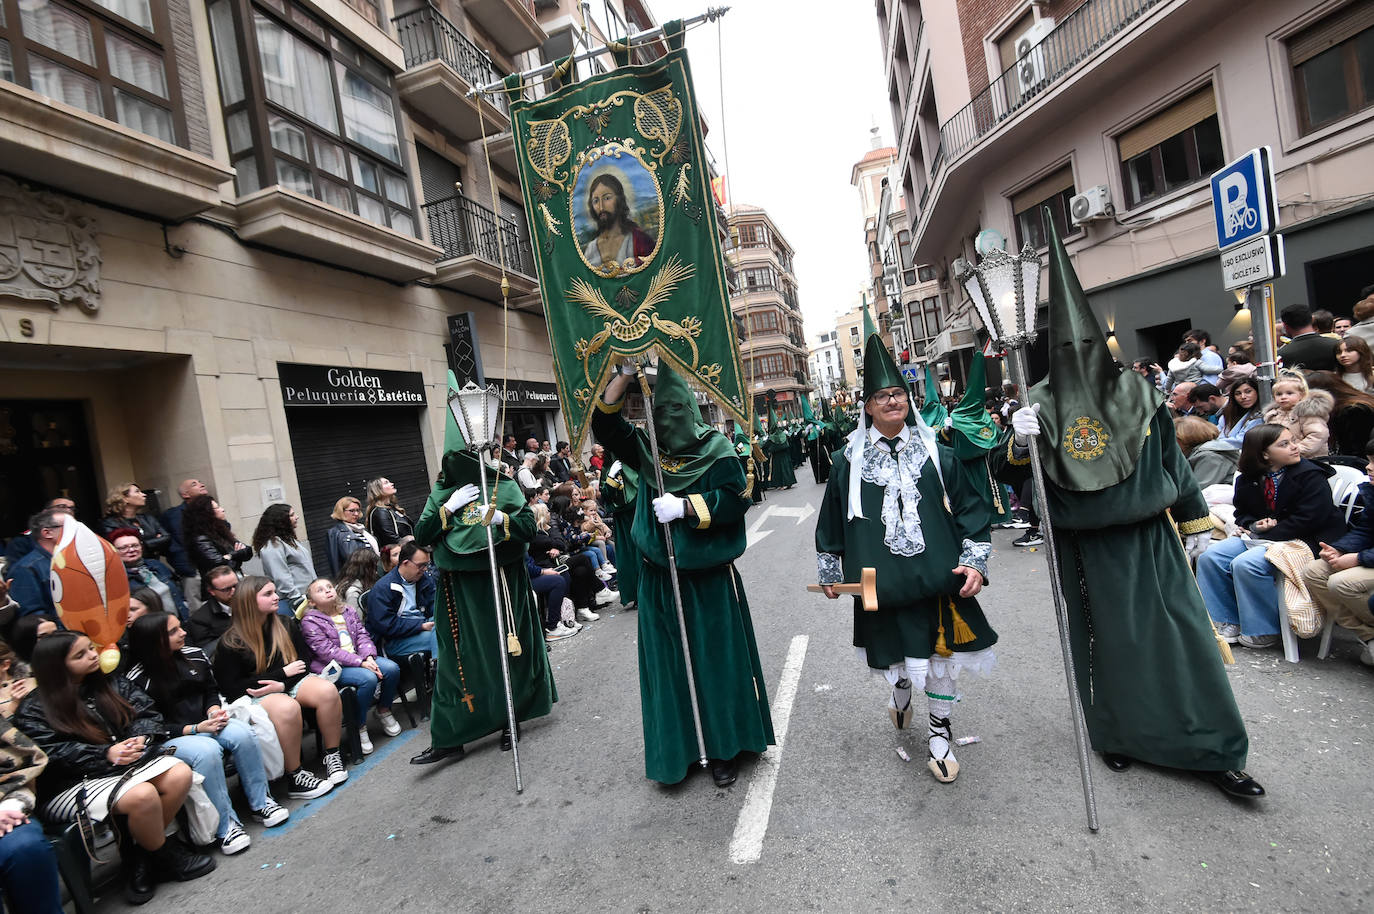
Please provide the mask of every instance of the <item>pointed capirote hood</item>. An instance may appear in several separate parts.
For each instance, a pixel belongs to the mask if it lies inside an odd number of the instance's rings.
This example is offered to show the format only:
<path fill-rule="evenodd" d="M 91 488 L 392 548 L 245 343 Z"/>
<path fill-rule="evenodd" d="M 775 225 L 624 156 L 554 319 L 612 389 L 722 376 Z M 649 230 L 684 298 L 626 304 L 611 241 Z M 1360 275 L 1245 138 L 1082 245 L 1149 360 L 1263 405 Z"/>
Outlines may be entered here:
<path fill-rule="evenodd" d="M 864 352 L 863 398 L 866 402 L 877 391 L 892 387 L 907 389 L 906 383 L 883 339 L 875 332 L 867 337 Z"/>
<path fill-rule="evenodd" d="M 940 399 L 938 386 L 934 374 L 933 366 L 928 362 L 925 371 L 925 388 L 924 401 L 920 411 L 922 420 L 932 428 L 939 429 L 943 427 L 948 413 Z"/>
<path fill-rule="evenodd" d="M 652 391 L 653 417 L 665 490 L 676 493 L 685 491 L 719 459 L 736 456 L 733 446 L 726 437 L 704 421 L 695 395 L 686 381 L 669 366 L 665 360 L 659 360 Z M 641 447 L 640 466 L 653 468 L 647 436 L 640 436 Z"/>
<path fill-rule="evenodd" d="M 1047 208 L 1044 221 L 1049 228 L 1049 369 L 1047 377 L 1028 392 L 1031 402 L 1040 406 L 1040 420 L 1044 436 L 1041 451 L 1045 473 L 1055 485 L 1070 491 L 1099 491 L 1123 481 L 1135 471 L 1149 426 L 1163 401 L 1163 395 L 1135 371 L 1118 371 L 1100 326 L 1091 309 Z"/>
<path fill-rule="evenodd" d="M 986 375 L 985 356 L 980 352 L 973 355 L 969 374 L 967 388 L 960 402 L 950 414 L 953 429 L 964 439 L 960 444 L 969 445 L 982 450 L 990 450 L 998 445 L 999 431 L 985 405 L 986 385 Z"/>

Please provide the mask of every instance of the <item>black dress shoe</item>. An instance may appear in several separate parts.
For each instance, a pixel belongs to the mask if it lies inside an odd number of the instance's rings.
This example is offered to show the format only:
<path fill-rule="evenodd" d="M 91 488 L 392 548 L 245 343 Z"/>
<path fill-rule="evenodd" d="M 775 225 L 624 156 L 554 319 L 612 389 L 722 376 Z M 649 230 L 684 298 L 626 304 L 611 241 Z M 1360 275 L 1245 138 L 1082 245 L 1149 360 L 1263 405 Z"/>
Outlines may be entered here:
<path fill-rule="evenodd" d="M 1133 761 L 1131 757 L 1118 753 L 1102 752 L 1102 759 L 1109 769 L 1115 772 L 1120 772 L 1128 770 L 1131 766 Z"/>
<path fill-rule="evenodd" d="M 410 765 L 425 765 L 435 763 L 448 758 L 461 759 L 465 754 L 463 747 L 441 748 L 430 746 L 426 750 L 410 759 Z"/>
<path fill-rule="evenodd" d="M 1198 772 L 1201 777 L 1218 787 L 1221 791 L 1229 796 L 1245 799 L 1257 799 L 1266 796 L 1264 788 L 1245 771 L 1206 771 Z"/>
<path fill-rule="evenodd" d="M 728 787 L 736 781 L 737 775 L 736 763 L 733 759 L 726 760 L 710 759 L 709 764 L 712 777 L 716 786 L 720 788 Z"/>
<path fill-rule="evenodd" d="M 511 751 L 512 745 L 511 733 L 509 728 L 503 728 L 501 736 L 500 749 L 503 752 Z M 516 733 L 517 737 L 521 733 L 517 723 Z"/>

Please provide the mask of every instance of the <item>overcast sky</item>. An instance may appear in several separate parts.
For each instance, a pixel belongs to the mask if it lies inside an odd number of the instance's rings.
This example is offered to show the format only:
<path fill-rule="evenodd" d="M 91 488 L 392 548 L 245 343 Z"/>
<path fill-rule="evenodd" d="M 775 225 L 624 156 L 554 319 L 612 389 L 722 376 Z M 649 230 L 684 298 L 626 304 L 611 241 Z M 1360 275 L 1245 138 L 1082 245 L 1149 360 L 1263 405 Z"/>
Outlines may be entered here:
<path fill-rule="evenodd" d="M 702 25 L 688 32 L 687 45 L 698 101 L 711 127 L 707 141 L 722 171 L 726 168 L 725 141 L 727 133 L 732 201 L 765 207 L 795 250 L 795 268 L 808 339 L 834 326 L 834 315 L 850 309 L 867 281 L 868 268 L 858 190 L 849 184 L 852 167 L 870 148 L 870 127 L 878 125 L 885 145 L 893 145 L 893 128 L 882 76 L 882 48 L 872 0 L 851 0 L 838 4 L 805 3 L 795 0 L 738 0 L 717 24 Z M 649 0 L 659 22 L 700 13 L 723 0 Z M 725 111 L 722 119 L 719 69 L 720 47 L 724 50 Z"/>

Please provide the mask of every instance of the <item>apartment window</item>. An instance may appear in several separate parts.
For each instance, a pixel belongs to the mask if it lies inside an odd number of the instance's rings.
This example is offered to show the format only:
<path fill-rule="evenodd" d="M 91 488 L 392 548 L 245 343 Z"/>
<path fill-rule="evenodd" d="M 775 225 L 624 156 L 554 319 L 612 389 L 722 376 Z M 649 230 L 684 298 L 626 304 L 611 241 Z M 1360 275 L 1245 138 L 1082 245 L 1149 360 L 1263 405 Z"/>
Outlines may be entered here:
<path fill-rule="evenodd" d="M 770 243 L 770 237 L 766 226 L 759 223 L 743 223 L 738 226 L 740 243 L 745 248 L 759 247 L 767 247 Z"/>
<path fill-rule="evenodd" d="M 1374 0 L 1362 0 L 1343 8 L 1292 37 L 1288 42 L 1289 58 L 1293 72 L 1300 131 L 1306 134 L 1374 104 Z"/>
<path fill-rule="evenodd" d="M 1015 220 L 1018 247 L 1028 243 L 1036 249 L 1048 246 L 1049 233 L 1044 216 L 1044 209 L 1048 208 L 1054 224 L 1062 238 L 1079 229 L 1069 222 L 1069 203 L 1075 193 L 1072 169 L 1068 165 L 1012 195 L 1011 202 Z"/>
<path fill-rule="evenodd" d="M 0 79 L 18 84 L 71 106 L 164 141 L 184 145 L 185 127 L 174 56 L 170 54 L 171 28 L 164 0 L 24 0 L 11 6 L 0 2 Z"/>
<path fill-rule="evenodd" d="M 769 355 L 755 359 L 755 372 L 756 376 L 768 378 L 782 375 L 785 367 L 783 356 L 779 355 Z"/>
<path fill-rule="evenodd" d="M 770 267 L 758 267 L 756 268 L 747 268 L 740 271 L 744 281 L 744 288 L 749 291 L 777 289 L 777 285 L 775 273 Z"/>
<path fill-rule="evenodd" d="M 1127 207 L 1133 207 L 1204 179 L 1225 163 L 1213 91 L 1209 85 L 1120 135 L 1117 140 Z"/>
<path fill-rule="evenodd" d="M 914 254 L 912 250 L 910 233 L 907 229 L 897 232 L 898 251 L 903 272 L 903 282 L 908 286 L 915 285 L 919 280 L 918 272 L 914 260 Z"/>
<path fill-rule="evenodd" d="M 779 321 L 777 311 L 767 311 L 750 315 L 750 328 L 752 333 L 779 333 Z"/>
<path fill-rule="evenodd" d="M 241 196 L 275 184 L 409 235 L 416 235 L 414 202 L 401 154 L 394 92 L 387 68 L 300 7 L 273 0 L 264 7 L 242 0 L 211 0 L 208 9 L 232 164 L 237 169 L 236 188 Z M 241 47 L 249 54 L 248 66 L 240 57 Z"/>
<path fill-rule="evenodd" d="M 934 268 L 929 266 L 922 266 L 918 268 L 918 280 L 923 283 L 928 282 L 935 281 L 936 277 L 936 273 Z"/>
<path fill-rule="evenodd" d="M 927 338 L 933 338 L 941 332 L 940 301 L 936 295 L 922 300 L 921 305 Z"/>

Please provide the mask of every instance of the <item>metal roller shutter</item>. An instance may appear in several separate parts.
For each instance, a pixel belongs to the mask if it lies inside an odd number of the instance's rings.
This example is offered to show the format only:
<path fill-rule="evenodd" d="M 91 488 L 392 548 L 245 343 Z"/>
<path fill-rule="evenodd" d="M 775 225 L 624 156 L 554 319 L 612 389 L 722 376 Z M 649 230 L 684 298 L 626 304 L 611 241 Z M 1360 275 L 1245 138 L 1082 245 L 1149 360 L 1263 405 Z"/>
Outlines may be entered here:
<path fill-rule="evenodd" d="M 330 516 L 338 499 L 350 494 L 366 504 L 365 487 L 369 480 L 383 475 L 397 485 L 399 501 L 413 521 L 417 519 L 431 489 L 420 428 L 423 411 L 403 408 L 322 407 L 287 409 L 288 425 L 301 501 L 298 511 L 309 531 L 309 541 L 317 572 L 327 575 L 326 532 L 334 522 Z"/>

